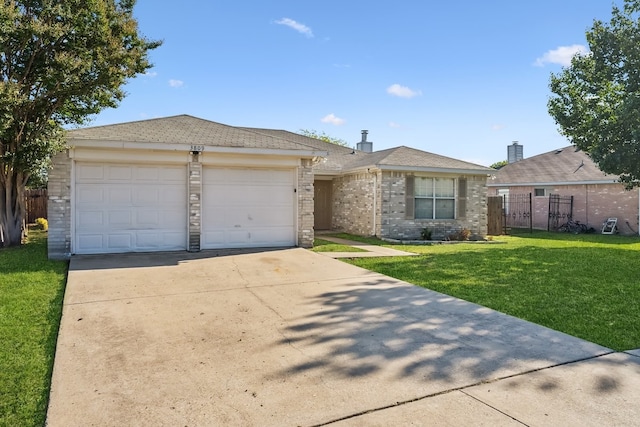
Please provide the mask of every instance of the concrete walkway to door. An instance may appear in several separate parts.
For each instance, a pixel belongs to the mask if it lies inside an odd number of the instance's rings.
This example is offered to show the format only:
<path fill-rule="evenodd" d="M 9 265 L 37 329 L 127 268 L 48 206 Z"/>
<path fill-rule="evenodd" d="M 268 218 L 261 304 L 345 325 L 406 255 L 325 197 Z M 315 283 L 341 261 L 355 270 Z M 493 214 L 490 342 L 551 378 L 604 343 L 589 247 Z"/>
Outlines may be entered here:
<path fill-rule="evenodd" d="M 633 425 L 640 419 L 640 358 L 633 354 L 617 353 L 591 343 L 301 249 L 256 252 L 173 253 L 74 257 L 71 262 L 52 383 L 47 426 L 253 426 L 528 425 Z"/>

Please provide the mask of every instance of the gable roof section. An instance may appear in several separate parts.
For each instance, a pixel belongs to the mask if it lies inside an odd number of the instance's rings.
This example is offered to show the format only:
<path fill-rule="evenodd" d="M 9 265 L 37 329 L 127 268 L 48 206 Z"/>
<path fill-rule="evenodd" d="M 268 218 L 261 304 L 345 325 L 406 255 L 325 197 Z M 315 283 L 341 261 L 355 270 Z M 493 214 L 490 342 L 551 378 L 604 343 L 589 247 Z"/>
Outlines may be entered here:
<path fill-rule="evenodd" d="M 393 148 L 372 153 L 368 156 L 353 160 L 345 165 L 345 169 L 353 170 L 374 167 L 384 170 L 413 171 L 420 172 L 440 172 L 470 174 L 489 174 L 493 169 L 483 166 L 435 154 L 404 146 Z"/>
<path fill-rule="evenodd" d="M 487 185 L 492 187 L 546 185 L 592 184 L 617 182 L 618 176 L 603 173 L 585 152 L 577 150 L 574 146 L 569 146 L 528 158 L 506 165 L 494 173 L 495 178 L 489 180 Z"/>
<path fill-rule="evenodd" d="M 301 144 L 310 146 L 317 150 L 326 151 L 328 154 L 323 161 L 314 166 L 315 173 L 323 174 L 334 174 L 342 171 L 345 165 L 356 159 L 368 158 L 371 154 L 348 147 L 326 142 L 318 139 L 283 130 L 264 129 L 256 128 L 240 128 L 246 130 L 261 133 L 293 141 Z"/>
<path fill-rule="evenodd" d="M 169 117 L 71 130 L 67 132 L 68 138 L 73 141 L 85 140 L 90 141 L 129 142 L 213 146 L 217 147 L 292 150 L 314 151 L 312 147 L 292 141 L 223 124 L 186 115 Z"/>

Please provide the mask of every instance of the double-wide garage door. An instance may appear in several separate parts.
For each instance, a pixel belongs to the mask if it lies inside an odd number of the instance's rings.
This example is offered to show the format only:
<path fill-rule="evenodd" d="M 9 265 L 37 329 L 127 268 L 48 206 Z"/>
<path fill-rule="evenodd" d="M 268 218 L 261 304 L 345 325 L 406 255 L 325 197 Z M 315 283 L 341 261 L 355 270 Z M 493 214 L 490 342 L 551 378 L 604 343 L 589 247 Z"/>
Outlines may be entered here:
<path fill-rule="evenodd" d="M 186 165 L 105 164 L 77 162 L 75 169 L 75 204 L 74 253 L 84 254 L 184 250 L 187 244 L 189 200 Z M 291 246 L 295 245 L 295 174 L 292 170 L 239 169 L 233 168 L 203 167 L 201 203 L 201 249 Z"/>

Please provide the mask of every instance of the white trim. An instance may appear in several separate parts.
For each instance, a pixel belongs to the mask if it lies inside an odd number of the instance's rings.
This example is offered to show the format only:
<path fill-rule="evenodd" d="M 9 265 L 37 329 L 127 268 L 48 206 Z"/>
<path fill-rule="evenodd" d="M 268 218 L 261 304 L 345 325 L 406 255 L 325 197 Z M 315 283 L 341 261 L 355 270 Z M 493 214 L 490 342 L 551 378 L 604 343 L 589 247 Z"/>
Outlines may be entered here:
<path fill-rule="evenodd" d="M 97 149 L 121 149 L 169 151 L 182 151 L 187 152 L 191 151 L 191 145 L 174 143 L 132 142 L 104 140 L 95 140 L 75 139 L 71 138 L 67 141 L 71 148 L 82 147 Z M 327 157 L 329 152 L 316 150 L 280 149 L 258 148 L 232 147 L 225 147 L 205 145 L 203 152 L 243 154 L 272 155 L 290 156 L 301 158 L 308 158 Z"/>
<path fill-rule="evenodd" d="M 76 162 L 71 155 L 71 149 L 69 152 L 69 156 L 71 160 L 71 165 L 70 200 L 70 221 L 69 240 L 70 238 L 69 247 L 69 257 L 71 254 L 75 254 L 75 245 L 76 235 L 75 231 L 76 229 L 75 225 L 76 219 L 75 207 L 76 203 L 76 175 L 75 177 L 76 169 Z"/>
<path fill-rule="evenodd" d="M 617 180 L 606 181 L 595 180 L 591 181 L 577 181 L 555 182 L 538 182 L 516 183 L 487 183 L 487 187 L 519 187 L 530 186 L 545 187 L 556 186 L 579 185 L 585 185 L 608 184 L 617 184 L 621 183 Z"/>
<path fill-rule="evenodd" d="M 489 170 L 472 169 L 452 168 L 424 167 L 398 166 L 377 165 L 373 166 L 383 171 L 391 171 L 414 172 L 442 173 L 456 174 L 469 175 L 482 175 L 489 176 L 491 171 Z"/>

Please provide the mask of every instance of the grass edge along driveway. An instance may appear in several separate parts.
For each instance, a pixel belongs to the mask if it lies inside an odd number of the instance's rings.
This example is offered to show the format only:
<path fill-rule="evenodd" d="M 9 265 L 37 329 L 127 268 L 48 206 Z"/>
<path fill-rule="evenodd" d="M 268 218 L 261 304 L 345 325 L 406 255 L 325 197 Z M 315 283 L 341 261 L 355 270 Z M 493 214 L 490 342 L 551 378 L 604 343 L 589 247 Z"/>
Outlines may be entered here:
<path fill-rule="evenodd" d="M 640 237 L 632 237 L 590 234 L 579 235 L 539 232 L 528 234 L 495 237 L 501 244 L 463 243 L 419 246 L 402 245 L 403 250 L 420 253 L 421 257 L 365 258 L 344 260 L 352 264 L 442 293 L 472 302 L 620 351 L 640 349 Z M 374 239 L 367 239 L 367 243 L 375 243 Z M 376 242 L 387 246 L 387 242 Z"/>
<path fill-rule="evenodd" d="M 43 426 L 45 423 L 57 337 L 60 322 L 68 265 L 67 261 L 51 261 L 47 259 L 47 246 L 46 233 L 42 231 L 31 231 L 27 243 L 20 247 L 0 249 L 0 426 Z"/>

